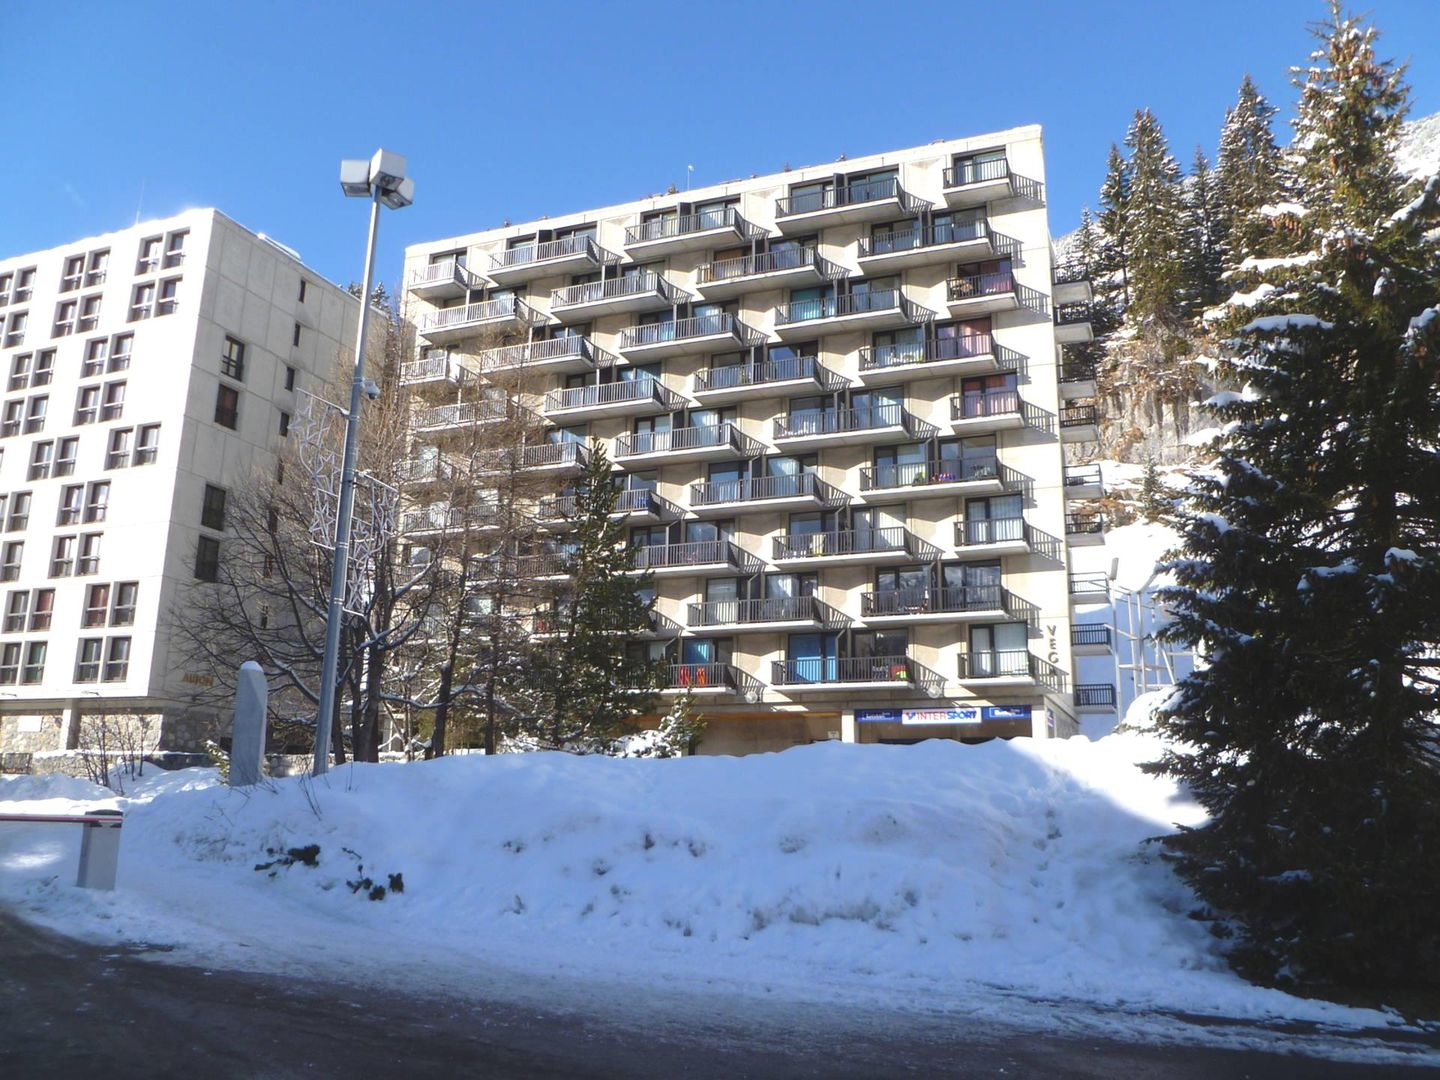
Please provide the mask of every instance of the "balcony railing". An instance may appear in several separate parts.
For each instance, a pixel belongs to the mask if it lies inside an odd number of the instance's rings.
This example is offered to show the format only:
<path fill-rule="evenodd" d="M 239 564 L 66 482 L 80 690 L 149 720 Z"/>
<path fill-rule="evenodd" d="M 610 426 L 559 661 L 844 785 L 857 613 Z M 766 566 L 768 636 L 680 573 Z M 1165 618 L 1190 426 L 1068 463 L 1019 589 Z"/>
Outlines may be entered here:
<path fill-rule="evenodd" d="M 900 426 L 911 437 L 924 438 L 934 434 L 934 427 L 922 421 L 898 404 L 893 403 L 841 409 L 801 410 L 773 420 L 774 438 L 779 439 L 839 434 Z"/>
<path fill-rule="evenodd" d="M 963 652 L 958 655 L 959 675 L 960 679 L 971 679 L 1033 676 L 1036 668 L 1035 659 L 1027 649 L 1015 650 L 986 650 Z"/>
<path fill-rule="evenodd" d="M 732 541 L 718 539 L 670 544 L 636 546 L 631 548 L 632 568 L 636 570 L 648 570 L 724 564 L 743 570 L 758 569 L 760 562 Z"/>
<path fill-rule="evenodd" d="M 1097 366 L 1092 360 L 1062 360 L 1058 367 L 1058 381 L 1062 383 L 1084 382 L 1094 380 L 1097 376 Z"/>
<path fill-rule="evenodd" d="M 617 517 L 634 513 L 648 513 L 658 517 L 677 519 L 684 515 L 680 508 L 651 489 L 635 488 L 618 491 L 612 515 Z M 574 494 L 540 499 L 538 514 L 541 521 L 551 522 L 570 520 L 579 515 L 579 500 Z"/>
<path fill-rule="evenodd" d="M 582 386 L 547 392 L 544 409 L 548 412 L 600 407 L 651 400 L 668 411 L 679 408 L 682 403 L 681 396 L 667 388 L 656 378 L 648 377 Z"/>
<path fill-rule="evenodd" d="M 447 259 L 442 261 L 419 267 L 411 272 L 410 283 L 411 288 L 449 283 L 453 283 L 464 289 L 471 289 L 477 287 L 478 281 L 477 276 L 465 266 L 463 262 L 453 259 Z"/>
<path fill-rule="evenodd" d="M 684 302 L 685 294 L 654 271 L 645 271 L 635 274 L 618 276 L 599 281 L 574 285 L 555 290 L 552 294 L 552 308 L 561 308 L 652 293 L 657 293 L 666 303 L 677 304 Z"/>
<path fill-rule="evenodd" d="M 1072 647 L 1088 646 L 1101 646 L 1109 648 L 1112 642 L 1111 626 L 1105 625 L 1072 625 L 1071 632 L 1071 641 Z"/>
<path fill-rule="evenodd" d="M 764 448 L 760 442 L 746 435 L 733 423 L 727 421 L 718 424 L 698 425 L 685 428 L 624 434 L 617 438 L 615 456 L 620 457 L 702 449 L 714 447 L 726 447 L 741 455 L 752 456 L 760 453 Z"/>
<path fill-rule="evenodd" d="M 776 199 L 776 217 L 781 218 L 798 214 L 827 210 L 891 199 L 898 199 L 906 210 L 921 204 L 904 191 L 896 177 L 882 180 L 841 184 L 818 191 Z"/>
<path fill-rule="evenodd" d="M 953 302 L 980 297 L 1006 295 L 1016 291 L 1016 283 L 1012 273 L 1008 271 L 998 271 L 964 275 L 950 278 L 947 283 L 947 300 Z"/>
<path fill-rule="evenodd" d="M 1081 574 L 1071 573 L 1068 580 L 1069 591 L 1072 595 L 1098 593 L 1108 595 L 1109 591 L 1109 580 L 1104 573 L 1091 573 Z"/>
<path fill-rule="evenodd" d="M 731 335 L 748 345 L 760 340 L 761 336 L 730 313 L 715 313 L 694 317 L 640 325 L 626 328 L 621 332 L 620 347 L 623 350 L 722 335 Z"/>
<path fill-rule="evenodd" d="M 833 607 L 812 596 L 796 596 L 712 601 L 688 604 L 688 625 L 692 628 L 710 627 L 735 624 L 754 624 L 809 621 L 827 627 L 841 627 L 851 621 Z"/>
<path fill-rule="evenodd" d="M 797 356 L 780 359 L 759 360 L 749 363 L 703 368 L 696 373 L 695 390 L 699 393 L 801 379 L 813 379 L 822 389 L 834 389 L 843 382 L 841 378 L 822 366 L 814 356 Z"/>
<path fill-rule="evenodd" d="M 790 325 L 824 319 L 845 317 L 899 309 L 907 321 L 914 322 L 924 321 L 924 310 L 903 297 L 899 288 L 826 296 L 780 305 L 776 310 L 776 326 Z"/>
<path fill-rule="evenodd" d="M 1065 466 L 1063 472 L 1063 483 L 1066 488 L 1075 487 L 1100 486 L 1102 482 L 1101 466 L 1097 465 L 1083 465 Z"/>
<path fill-rule="evenodd" d="M 490 256 L 491 266 L 498 270 L 512 269 L 534 263 L 575 256 L 588 256 L 592 261 L 608 263 L 616 261 L 617 257 L 599 247 L 592 235 L 573 235 L 555 240 L 521 245 Z"/>
<path fill-rule="evenodd" d="M 583 468 L 588 465 L 590 458 L 589 446 L 581 442 L 565 441 L 566 442 L 546 443 L 524 447 L 521 462 L 522 468 L 533 468 L 571 466 Z"/>
<path fill-rule="evenodd" d="M 952 360 L 979 358 L 989 355 L 995 358 L 996 366 L 1005 369 L 1017 369 L 1021 358 L 1019 354 L 994 341 L 991 333 L 983 332 L 968 334 L 962 337 L 937 338 L 920 342 L 906 342 L 877 346 L 863 346 L 860 351 L 860 370 L 878 370 Z"/>
<path fill-rule="evenodd" d="M 922 487 L 935 485 L 1000 479 L 1006 487 L 1019 482 L 1019 474 L 1000 464 L 996 458 L 974 458 L 962 460 L 952 459 L 862 466 L 860 474 L 861 491 L 880 490 L 903 487 Z"/>
<path fill-rule="evenodd" d="M 544 321 L 544 316 L 516 297 L 506 297 L 433 311 L 422 316 L 419 329 L 422 334 L 439 330 L 454 329 L 469 325 L 509 318 L 532 325 L 537 325 Z"/>
<path fill-rule="evenodd" d="M 1090 404 L 1070 404 L 1065 406 L 1060 410 L 1059 421 L 1061 429 L 1097 425 L 1099 421 L 1099 414 L 1097 406 Z"/>
<path fill-rule="evenodd" d="M 452 480 L 459 476 L 461 471 L 456 465 L 438 458 L 430 459 L 407 460 L 399 463 L 398 478 L 402 483 L 423 483 Z"/>
<path fill-rule="evenodd" d="M 1098 535 L 1103 534 L 1105 527 L 1105 520 L 1102 514 L 1066 514 L 1065 523 L 1065 531 L 1068 536 L 1083 535 Z"/>
<path fill-rule="evenodd" d="M 957 187 L 977 183 L 1009 178 L 1011 174 L 1007 158 L 1001 157 L 978 161 L 965 161 L 944 169 L 943 182 L 945 187 Z"/>
<path fill-rule="evenodd" d="M 697 271 L 697 284 L 703 285 L 777 272 L 813 267 L 825 278 L 830 279 L 846 276 L 846 269 L 819 256 L 815 249 L 807 247 L 790 247 L 702 264 Z"/>
<path fill-rule="evenodd" d="M 593 345 L 587 337 L 572 335 L 544 341 L 537 341 L 484 350 L 480 355 L 480 369 L 487 372 L 571 358 L 584 360 L 595 366 L 612 366 L 616 358 L 611 354 Z"/>
<path fill-rule="evenodd" d="M 937 690 L 944 683 L 939 674 L 904 655 L 884 655 L 869 657 L 818 657 L 772 661 L 772 683 L 778 686 L 837 683 L 843 684 L 885 683 L 916 686 L 928 691 Z"/>
<path fill-rule="evenodd" d="M 1075 688 L 1075 703 L 1077 707 L 1114 708 L 1117 702 L 1116 689 L 1112 684 L 1077 684 Z"/>
<path fill-rule="evenodd" d="M 773 542 L 773 558 L 777 561 L 794 559 L 862 554 L 878 554 L 902 552 L 916 559 L 932 559 L 938 557 L 939 549 L 916 536 L 907 529 L 898 525 L 874 528 L 842 530 L 813 533 L 795 533 L 776 537 Z"/>
<path fill-rule="evenodd" d="M 988 223 L 982 214 L 969 219 L 941 225 L 917 226 L 908 229 L 884 233 L 861 239 L 858 246 L 858 257 L 864 258 L 982 239 L 989 235 Z"/>
<path fill-rule="evenodd" d="M 957 547 L 975 546 L 1024 541 L 1028 536 L 1023 516 L 960 520 L 955 523 L 955 541 Z"/>
<path fill-rule="evenodd" d="M 914 588 L 868 591 L 861 594 L 861 618 L 918 614 L 1006 611 L 1010 610 L 1010 593 L 998 584 Z"/>
<path fill-rule="evenodd" d="M 460 403 L 437 406 L 420 411 L 416 416 L 416 428 L 422 430 L 465 426 L 508 419 L 511 414 L 508 402 L 498 400 L 473 403 Z"/>
<path fill-rule="evenodd" d="M 723 503 L 761 501 L 802 497 L 812 497 L 827 506 L 839 506 L 849 501 L 847 496 L 811 472 L 702 482 L 691 485 L 691 507 L 700 507 Z"/>
<path fill-rule="evenodd" d="M 727 663 L 712 662 L 708 663 L 665 664 L 660 678 L 666 689 L 689 689 L 693 690 L 716 689 L 732 692 L 748 694 L 760 690 L 758 680 Z"/>
<path fill-rule="evenodd" d="M 743 218 L 735 207 L 726 207 L 697 213 L 666 215 L 626 228 L 625 241 L 627 246 L 647 242 L 668 239 L 723 228 L 733 228 L 743 236 L 749 237 L 761 231 Z"/>
<path fill-rule="evenodd" d="M 962 393 L 951 398 L 951 414 L 953 420 L 973 419 L 1014 414 L 1021 411 L 1021 400 L 1017 390 L 994 390 L 978 393 Z"/>
<path fill-rule="evenodd" d="M 1084 302 L 1073 302 L 1064 304 L 1057 304 L 1054 308 L 1054 325 L 1061 326 L 1079 324 L 1091 322 L 1093 315 L 1092 304 Z"/>
<path fill-rule="evenodd" d="M 436 380 L 447 380 L 463 385 L 473 381 L 472 373 L 447 356 L 430 356 L 403 362 L 400 367 L 400 380 L 403 385 L 408 385 Z"/>

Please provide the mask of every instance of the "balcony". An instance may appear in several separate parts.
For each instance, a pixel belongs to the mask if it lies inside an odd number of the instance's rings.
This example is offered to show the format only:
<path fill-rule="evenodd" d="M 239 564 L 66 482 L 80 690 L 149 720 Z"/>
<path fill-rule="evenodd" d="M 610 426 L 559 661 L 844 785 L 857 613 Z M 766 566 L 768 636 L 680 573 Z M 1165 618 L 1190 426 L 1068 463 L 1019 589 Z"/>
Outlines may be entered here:
<path fill-rule="evenodd" d="M 1012 311 L 1020 307 L 1019 288 L 1010 270 L 962 275 L 947 280 L 947 306 L 953 316 L 968 317 L 986 313 Z"/>
<path fill-rule="evenodd" d="M 700 517 L 721 517 L 740 512 L 803 509 L 833 509 L 849 504 L 849 496 L 825 482 L 812 472 L 700 482 L 691 485 L 690 510 Z"/>
<path fill-rule="evenodd" d="M 787 569 L 851 563 L 878 564 L 898 562 L 933 561 L 942 554 L 938 547 L 923 540 L 903 527 L 890 526 L 814 533 L 786 534 L 773 539 L 773 560 Z"/>
<path fill-rule="evenodd" d="M 615 462 L 629 466 L 652 462 L 665 463 L 680 460 L 719 460 L 754 457 L 763 452 L 764 446 L 757 440 L 745 434 L 733 423 L 727 422 L 661 431 L 640 432 L 621 435 L 615 443 Z"/>
<path fill-rule="evenodd" d="M 1071 358 L 1067 357 L 1062 359 L 1057 369 L 1057 376 L 1061 397 L 1066 400 L 1080 398 L 1094 398 L 1098 391 L 1096 363 L 1088 358 Z"/>
<path fill-rule="evenodd" d="M 1070 573 L 1068 579 L 1069 592 L 1072 604 L 1079 605 L 1090 603 L 1107 603 L 1109 599 L 1109 580 L 1104 573 Z"/>
<path fill-rule="evenodd" d="M 1079 269 L 1063 269 L 1057 267 L 1053 273 L 1052 300 L 1056 305 L 1065 305 L 1073 303 L 1090 304 L 1093 300 L 1093 291 L 1091 279 L 1086 271 Z"/>
<path fill-rule="evenodd" d="M 938 673 L 902 654 L 870 657 L 820 657 L 772 661 L 772 685 L 788 692 L 877 690 L 895 692 L 911 691 L 935 697 L 940 694 L 944 681 Z"/>
<path fill-rule="evenodd" d="M 623 518 L 635 524 L 675 521 L 683 517 L 683 510 L 672 502 L 660 496 L 651 489 L 625 489 L 618 493 L 614 509 L 609 516 L 618 519 Z M 538 519 L 552 529 L 573 524 L 579 513 L 578 498 L 573 495 L 548 497 L 539 501 Z"/>
<path fill-rule="evenodd" d="M 867 505 L 896 501 L 912 501 L 926 498 L 991 495 L 1019 489 L 1024 477 L 994 458 L 972 459 L 962 461 L 954 459 L 861 466 L 860 487 L 863 500 Z"/>
<path fill-rule="evenodd" d="M 839 630 L 849 626 L 853 621 L 833 607 L 812 596 L 797 596 L 713 601 L 688 604 L 687 627 L 692 630 L 710 632 L 722 631 L 729 632 L 760 631 L 778 632 L 815 629 Z"/>
<path fill-rule="evenodd" d="M 1064 344 L 1080 342 L 1088 342 L 1093 340 L 1092 316 L 1092 304 L 1081 302 L 1054 305 L 1055 340 L 1059 343 Z"/>
<path fill-rule="evenodd" d="M 538 326 L 544 323 L 545 316 L 516 297 L 508 297 L 428 312 L 421 316 L 417 332 L 432 344 L 444 344 L 461 340 L 488 331 L 498 333 Z"/>
<path fill-rule="evenodd" d="M 592 236 L 578 235 L 548 241 L 521 245 L 490 256 L 489 279 L 502 284 L 516 284 L 543 277 L 585 274 L 619 262 L 619 256 L 600 247 Z"/>
<path fill-rule="evenodd" d="M 1018 370 L 1023 359 L 1019 353 L 995 342 L 991 333 L 973 333 L 962 337 L 937 338 L 924 341 L 861 347 L 859 357 L 861 383 L 891 383 L 897 380 L 988 374 L 1004 370 Z"/>
<path fill-rule="evenodd" d="M 589 465 L 590 449 L 585 443 L 566 441 L 567 442 L 545 443 L 524 447 L 521 454 L 520 468 L 527 471 L 574 473 L 582 472 Z"/>
<path fill-rule="evenodd" d="M 682 407 L 684 400 L 680 395 L 664 386 L 658 379 L 649 376 L 638 378 L 551 391 L 546 395 L 543 412 L 548 419 L 568 421 L 590 420 L 610 416 L 629 416 L 672 412 Z"/>
<path fill-rule="evenodd" d="M 632 556 L 632 573 L 650 572 L 657 576 L 694 575 L 714 573 L 731 573 L 741 575 L 758 573 L 762 567 L 761 560 L 745 551 L 731 540 L 706 540 L 669 544 L 636 546 L 630 549 Z"/>
<path fill-rule="evenodd" d="M 928 207 L 927 203 L 908 194 L 896 178 L 875 181 L 837 184 L 822 191 L 784 197 L 776 200 L 775 211 L 776 226 L 784 234 L 803 233 L 842 224 L 888 220 L 904 217 Z"/>
<path fill-rule="evenodd" d="M 1031 531 L 1021 516 L 955 521 L 955 542 L 957 557 L 967 559 L 987 558 L 1030 553 L 1032 545 Z"/>
<path fill-rule="evenodd" d="M 1079 442 L 1098 442 L 1100 436 L 1099 429 L 1099 410 L 1095 404 L 1070 402 L 1061 407 L 1059 418 L 1061 441 L 1074 443 Z"/>
<path fill-rule="evenodd" d="M 989 686 L 1031 686 L 1037 682 L 1037 659 L 1026 649 L 1014 650 L 990 650 L 961 652 L 958 657 L 958 679 L 963 684 L 983 683 Z"/>
<path fill-rule="evenodd" d="M 945 168 L 943 176 L 943 193 L 947 205 L 954 208 L 982 205 L 996 199 L 1014 197 L 1042 198 L 1043 192 L 1038 182 L 1012 172 L 1007 158 L 999 158 L 994 160 L 963 162 Z"/>
<path fill-rule="evenodd" d="M 1116 688 L 1110 684 L 1076 684 L 1074 697 L 1077 713 L 1113 713 L 1117 706 Z"/>
<path fill-rule="evenodd" d="M 847 380 L 821 365 L 815 356 L 800 356 L 774 360 L 757 360 L 752 362 L 703 368 L 696 372 L 692 394 L 697 401 L 706 404 L 719 404 L 749 398 L 771 397 L 816 391 L 831 392 L 845 388 L 848 384 Z"/>
<path fill-rule="evenodd" d="M 734 206 L 695 213 L 667 215 L 629 227 L 625 231 L 625 247 L 628 254 L 637 261 L 669 256 L 686 252 L 716 247 L 727 247 L 763 235 L 765 231 L 744 219 Z"/>
<path fill-rule="evenodd" d="M 764 689 L 757 679 L 731 664 L 716 663 L 666 664 L 661 675 L 662 693 L 689 692 L 695 695 L 712 696 L 739 694 L 749 701 L 758 701 Z"/>
<path fill-rule="evenodd" d="M 483 279 L 465 266 L 463 261 L 451 258 L 412 270 L 407 284 L 409 291 L 418 297 L 431 301 L 462 298 L 468 291 L 482 287 Z"/>
<path fill-rule="evenodd" d="M 688 318 L 628 327 L 621 332 L 619 347 L 622 354 L 641 362 L 689 353 L 706 352 L 728 352 L 750 347 L 763 342 L 763 336 L 728 313 L 717 313 Z"/>
<path fill-rule="evenodd" d="M 1112 629 L 1109 625 L 1093 624 L 1071 626 L 1071 645 L 1073 654 L 1081 656 L 1109 655 L 1113 648 Z"/>
<path fill-rule="evenodd" d="M 1104 543 L 1105 519 L 1103 515 L 1093 512 L 1067 513 L 1065 517 L 1065 529 L 1067 543 L 1072 546 L 1092 546 Z"/>
<path fill-rule="evenodd" d="M 454 392 L 474 384 L 475 380 L 474 374 L 447 355 L 425 357 L 404 362 L 400 365 L 399 376 L 401 385 L 419 391 L 429 391 Z"/>
<path fill-rule="evenodd" d="M 569 576 L 567 568 L 569 556 L 559 552 L 546 552 L 544 553 L 517 556 L 496 560 L 492 570 L 494 576 L 513 576 L 522 581 L 547 580 L 558 580 Z"/>
<path fill-rule="evenodd" d="M 437 457 L 411 459 L 400 462 L 398 469 L 398 480 L 401 484 L 412 485 L 422 485 L 453 482 L 464 475 L 464 470 L 455 464 Z"/>
<path fill-rule="evenodd" d="M 415 414 L 414 429 L 416 433 L 463 432 L 478 426 L 508 421 L 514 415 L 508 402 L 503 400 L 447 404 L 424 409 Z"/>
<path fill-rule="evenodd" d="M 549 340 L 529 342 L 484 350 L 479 355 L 479 369 L 486 374 L 496 374 L 524 370 L 542 373 L 567 374 L 592 371 L 597 367 L 612 367 L 617 361 L 615 356 L 596 346 L 586 337 L 568 336 Z"/>
<path fill-rule="evenodd" d="M 1103 497 L 1104 491 L 1100 465 L 1065 465 L 1063 472 L 1063 489 L 1066 498 L 1092 499 Z"/>
<path fill-rule="evenodd" d="M 417 537 L 448 533 L 493 530 L 498 528 L 498 511 L 495 505 L 478 505 L 465 508 L 442 505 L 435 505 L 406 511 L 401 516 L 401 531 L 404 535 Z"/>
<path fill-rule="evenodd" d="M 992 621 L 1007 619 L 1015 605 L 1013 596 L 1000 585 L 970 585 L 869 591 L 861 594 L 861 614 L 866 626 L 896 625 L 935 622 Z"/>
<path fill-rule="evenodd" d="M 622 313 L 634 313 L 661 310 L 683 304 L 689 299 L 686 294 L 654 271 L 644 271 L 553 290 L 551 298 L 551 314 L 562 322 L 584 322 L 596 317 Z"/>
<path fill-rule="evenodd" d="M 870 444 L 908 439 L 919 440 L 931 438 L 938 432 L 934 426 L 920 420 L 898 404 L 883 404 L 854 408 L 807 410 L 790 413 L 773 421 L 774 440 L 782 449 Z"/>
<path fill-rule="evenodd" d="M 696 288 L 707 301 L 729 299 L 748 291 L 812 286 L 846 277 L 848 270 L 822 257 L 812 248 L 801 247 L 775 250 L 706 263 L 698 267 Z"/>
<path fill-rule="evenodd" d="M 971 262 L 998 257 L 1018 251 L 1020 244 L 1014 239 L 992 231 L 984 217 L 943 225 L 922 226 L 860 239 L 858 243 L 858 261 L 863 274 L 885 274 L 916 266 L 939 263 Z"/>
<path fill-rule="evenodd" d="M 981 393 L 965 393 L 951 397 L 951 427 L 955 433 L 969 435 L 1017 429 L 1025 425 L 1023 403 L 1017 390 L 992 390 Z"/>
<path fill-rule="evenodd" d="M 775 333 L 783 340 L 794 340 L 816 335 L 860 329 L 875 331 L 911 326 L 932 321 L 936 313 L 910 302 L 898 288 L 858 293 L 839 294 L 779 305 L 775 310 Z"/>

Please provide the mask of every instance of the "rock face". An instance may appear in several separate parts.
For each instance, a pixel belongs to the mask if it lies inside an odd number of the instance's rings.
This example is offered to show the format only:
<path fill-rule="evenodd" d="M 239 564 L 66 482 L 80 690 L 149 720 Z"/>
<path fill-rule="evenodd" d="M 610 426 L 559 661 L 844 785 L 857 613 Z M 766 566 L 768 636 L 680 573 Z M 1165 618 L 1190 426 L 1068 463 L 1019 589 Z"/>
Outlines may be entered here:
<path fill-rule="evenodd" d="M 1426 177 L 1440 171 L 1440 112 L 1430 116 L 1404 124 L 1402 131 L 1401 142 L 1395 156 L 1397 165 L 1411 177 Z"/>

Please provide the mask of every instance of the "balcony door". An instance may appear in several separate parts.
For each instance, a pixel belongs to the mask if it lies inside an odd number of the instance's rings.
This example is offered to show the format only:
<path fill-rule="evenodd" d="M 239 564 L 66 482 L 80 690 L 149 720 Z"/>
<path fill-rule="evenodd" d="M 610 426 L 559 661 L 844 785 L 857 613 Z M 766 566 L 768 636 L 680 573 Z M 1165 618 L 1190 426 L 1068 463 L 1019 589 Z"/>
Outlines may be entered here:
<path fill-rule="evenodd" d="M 860 552 L 866 551 L 893 550 L 904 544 L 901 531 L 905 523 L 904 511 L 898 512 L 895 507 L 861 508 L 852 512 L 853 550 Z"/>
<path fill-rule="evenodd" d="M 1017 375 L 1013 371 L 991 375 L 963 379 L 961 392 L 963 417 L 979 417 L 1013 412 L 1019 407 Z"/>
<path fill-rule="evenodd" d="M 792 185 L 789 192 L 789 207 L 791 213 L 801 213 L 819 210 L 825 207 L 828 193 L 833 189 L 833 181 L 823 181 Z"/>
<path fill-rule="evenodd" d="M 814 596 L 818 590 L 818 575 L 814 573 L 794 574 L 779 573 L 767 575 L 764 579 L 764 594 L 767 599 L 790 599 Z"/>
<path fill-rule="evenodd" d="M 805 321 L 833 316 L 835 312 L 834 297 L 831 290 L 824 286 L 790 289 L 789 298 L 789 322 Z"/>
<path fill-rule="evenodd" d="M 940 476 L 958 480 L 976 480 L 992 478 L 998 473 L 997 445 L 994 435 L 940 441 L 939 448 Z"/>
<path fill-rule="evenodd" d="M 697 225 L 700 230 L 707 230 L 725 226 L 728 222 L 729 212 L 738 204 L 733 200 L 725 200 L 695 204 L 693 211 L 698 220 Z"/>
<path fill-rule="evenodd" d="M 854 427 L 865 428 L 898 425 L 901 421 L 905 397 L 903 387 L 882 387 L 884 388 L 863 389 L 852 391 L 849 396 L 849 404 L 854 414 Z"/>
<path fill-rule="evenodd" d="M 1026 674 L 1029 670 L 1028 629 L 1024 623 L 1003 623 L 972 626 L 969 633 L 970 670 L 972 676 L 985 677 Z"/>
<path fill-rule="evenodd" d="M 816 633 L 800 633 L 787 635 L 786 658 L 790 676 L 796 681 L 811 682 L 823 682 L 834 681 L 837 675 L 838 636 L 834 634 Z"/>
<path fill-rule="evenodd" d="M 734 520 L 695 520 L 684 523 L 686 542 L 699 542 L 732 541 L 734 536 Z"/>
<path fill-rule="evenodd" d="M 857 312 L 884 310 L 897 306 L 900 287 L 900 280 L 898 276 L 887 276 L 852 282 L 850 286 L 850 311 Z"/>
<path fill-rule="evenodd" d="M 877 448 L 873 451 L 874 487 L 891 487 L 922 483 L 928 478 L 927 447 L 925 443 L 916 442 Z"/>
<path fill-rule="evenodd" d="M 966 501 L 964 524 L 967 544 L 981 544 L 1018 540 L 1023 538 L 1023 501 L 1020 493 Z"/>
<path fill-rule="evenodd" d="M 545 442 L 550 445 L 565 444 L 577 444 L 584 445 L 588 443 L 588 431 L 586 425 L 568 427 L 550 428 L 545 431 Z"/>
<path fill-rule="evenodd" d="M 954 162 L 954 184 L 957 186 L 969 184 L 1003 175 L 1003 168 L 995 163 L 1003 163 L 1006 158 L 1004 149 L 997 149 L 956 158 Z"/>
<path fill-rule="evenodd" d="M 968 608 L 982 605 L 998 607 L 1000 600 L 999 590 L 1002 580 L 1001 563 L 997 560 L 984 562 L 947 564 L 942 567 L 942 586 L 951 593 L 952 601 L 958 601 Z"/>
<path fill-rule="evenodd" d="M 874 333 L 872 337 L 872 354 L 878 367 L 888 367 L 896 364 L 917 363 L 924 359 L 925 330 L 918 326 Z"/>
<path fill-rule="evenodd" d="M 991 319 L 983 318 L 943 324 L 936 326 L 934 331 L 936 344 L 935 354 L 937 359 L 953 359 L 987 355 L 992 352 L 991 337 Z"/>

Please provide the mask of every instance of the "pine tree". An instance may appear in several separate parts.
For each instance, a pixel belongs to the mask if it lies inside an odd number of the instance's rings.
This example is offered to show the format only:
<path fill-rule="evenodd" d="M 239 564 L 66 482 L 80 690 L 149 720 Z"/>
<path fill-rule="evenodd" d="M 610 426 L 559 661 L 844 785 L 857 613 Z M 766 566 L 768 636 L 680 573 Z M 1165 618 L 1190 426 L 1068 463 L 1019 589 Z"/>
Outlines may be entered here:
<path fill-rule="evenodd" d="M 554 587 L 547 615 L 550 633 L 533 643 L 511 697 L 523 715 L 518 730 L 540 747 L 599 753 L 629 730 L 627 720 L 650 707 L 658 676 L 657 667 L 633 647 L 650 628 L 651 603 L 641 597 L 649 577 L 631 574 L 632 560 L 623 519 L 614 515 L 618 493 L 602 443 L 591 445 L 588 464 L 574 485 L 575 512 L 560 566 L 565 579 Z"/>
<path fill-rule="evenodd" d="M 1246 253 L 1256 253 L 1272 234 L 1269 222 L 1260 212 L 1262 207 L 1280 202 L 1283 198 L 1281 155 L 1271 125 L 1277 110 L 1262 96 L 1247 73 L 1242 82 L 1235 105 L 1228 110 L 1220 136 L 1215 173 L 1222 263 L 1232 269 Z"/>
<path fill-rule="evenodd" d="M 1177 618 L 1166 637 L 1203 650 L 1207 663 L 1183 681 L 1157 722 L 1175 746 L 1150 768 L 1184 779 L 1210 813 L 1209 823 L 1166 840 L 1179 871 L 1239 935 L 1234 960 L 1261 977 L 1440 986 L 1440 726 L 1440 458 L 1440 241 L 1440 176 L 1419 190 L 1396 175 L 1392 155 L 1407 96 L 1402 70 L 1374 55 L 1375 31 L 1333 9 L 1311 66 L 1296 70 L 1300 99 L 1287 180 L 1296 210 L 1256 244 L 1263 251 L 1284 243 L 1291 257 L 1247 267 L 1238 285 L 1248 291 L 1270 286 L 1258 305 L 1234 313 L 1225 371 L 1244 392 L 1219 394 L 1210 404 L 1224 429 L 1213 470 L 1195 474 L 1185 505 L 1172 518 L 1184 541 L 1171 566 L 1177 583 L 1166 596 Z"/>
<path fill-rule="evenodd" d="M 1190 176 L 1184 190 L 1185 216 L 1184 220 L 1185 284 L 1183 291 L 1187 313 L 1193 313 L 1218 301 L 1221 292 L 1222 252 L 1218 193 L 1214 174 L 1202 149 L 1197 146 Z"/>
<path fill-rule="evenodd" d="M 1123 307 L 1128 306 L 1130 298 L 1129 285 L 1128 219 L 1130 205 L 1130 169 L 1118 146 L 1112 143 L 1107 164 L 1106 175 L 1100 190 L 1101 211 L 1099 217 L 1102 238 L 1100 267 L 1101 275 L 1118 283 L 1118 296 Z"/>
<path fill-rule="evenodd" d="M 1147 108 L 1137 111 L 1125 141 L 1130 150 L 1128 199 L 1124 217 L 1124 231 L 1128 268 L 1127 318 L 1134 326 L 1168 328 L 1179 324 L 1185 280 L 1183 264 L 1184 222 L 1180 167 L 1170 153 L 1160 123 Z"/>
<path fill-rule="evenodd" d="M 1092 306 L 1092 324 L 1095 335 L 1100 338 L 1112 331 L 1119 325 L 1122 306 L 1120 302 L 1118 277 L 1108 272 L 1105 250 L 1106 239 L 1091 213 L 1089 206 L 1084 206 L 1081 213 L 1081 221 L 1070 250 L 1071 262 L 1091 281 L 1094 300 Z"/>

